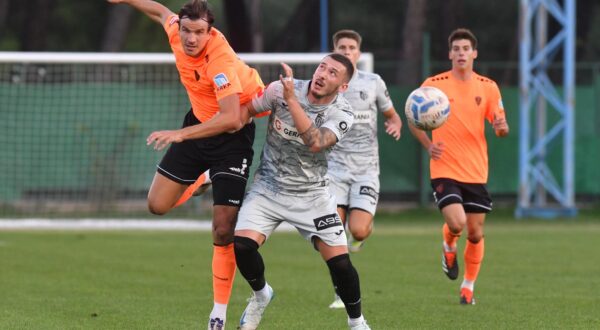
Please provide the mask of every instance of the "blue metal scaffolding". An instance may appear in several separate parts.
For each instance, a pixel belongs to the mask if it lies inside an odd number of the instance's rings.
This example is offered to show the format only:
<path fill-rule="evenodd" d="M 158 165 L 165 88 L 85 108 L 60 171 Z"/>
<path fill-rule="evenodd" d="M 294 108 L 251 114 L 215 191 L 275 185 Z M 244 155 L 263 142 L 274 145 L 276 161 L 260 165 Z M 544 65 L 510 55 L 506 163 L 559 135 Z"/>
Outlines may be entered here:
<path fill-rule="evenodd" d="M 574 195 L 574 147 L 575 59 L 575 0 L 563 0 L 562 4 L 555 0 L 520 0 L 520 73 L 519 160 L 519 195 L 518 204 L 515 214 L 517 218 L 528 217 L 537 217 L 550 218 L 560 216 L 575 216 L 577 212 Z M 549 69 L 559 53 L 562 53 L 562 90 L 552 82 Z M 549 166 L 547 162 L 547 153 L 562 152 L 562 166 Z M 560 28 L 549 40 L 547 37 L 548 17 L 554 18 Z M 557 115 L 547 116 L 546 107 L 556 111 Z M 546 196 L 552 196 L 551 201 Z"/>

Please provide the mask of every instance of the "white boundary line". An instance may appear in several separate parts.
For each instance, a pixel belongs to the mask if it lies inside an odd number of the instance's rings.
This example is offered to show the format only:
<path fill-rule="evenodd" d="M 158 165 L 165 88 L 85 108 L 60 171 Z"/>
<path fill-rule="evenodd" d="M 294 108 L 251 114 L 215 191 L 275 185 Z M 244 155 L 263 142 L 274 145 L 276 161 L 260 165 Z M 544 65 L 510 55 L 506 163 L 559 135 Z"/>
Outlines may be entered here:
<path fill-rule="evenodd" d="M 0 231 L 11 230 L 137 230 L 160 231 L 210 231 L 213 223 L 209 220 L 194 221 L 190 220 L 162 219 L 158 220 L 142 219 L 75 219 L 71 220 L 59 219 L 52 219 L 31 218 L 27 219 L 4 219 L 0 220 Z M 283 223 L 278 227 L 277 231 L 292 231 L 296 229 L 289 224 Z"/>

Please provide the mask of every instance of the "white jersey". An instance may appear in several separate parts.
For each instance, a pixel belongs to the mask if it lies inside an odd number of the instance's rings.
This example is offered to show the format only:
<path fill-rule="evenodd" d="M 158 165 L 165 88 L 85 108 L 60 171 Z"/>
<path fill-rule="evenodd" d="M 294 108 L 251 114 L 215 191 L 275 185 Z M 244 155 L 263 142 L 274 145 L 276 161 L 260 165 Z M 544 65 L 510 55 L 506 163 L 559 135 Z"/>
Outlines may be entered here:
<path fill-rule="evenodd" d="M 270 84 L 260 97 L 253 99 L 252 104 L 257 113 L 272 110 L 268 123 L 267 134 L 259 166 L 255 173 L 254 183 L 252 189 L 261 187 L 284 194 L 299 195 L 313 194 L 316 190 L 328 191 L 327 167 L 327 155 L 329 151 L 314 153 L 309 151 L 308 147 L 304 144 L 296 128 L 283 95 L 283 85 L 278 81 Z M 310 84 L 309 80 L 294 80 L 295 93 L 301 106 L 317 128 L 325 127 L 333 131 L 339 142 L 349 130 L 353 123 L 354 119 L 351 106 L 345 98 L 339 95 L 330 104 L 324 105 L 311 104 L 307 97 Z"/>
<path fill-rule="evenodd" d="M 350 172 L 354 175 L 364 174 L 367 169 L 372 174 L 379 175 L 379 163 L 377 129 L 377 120 L 378 112 L 383 112 L 393 107 L 386 85 L 379 75 L 358 70 L 349 83 L 349 87 L 343 95 L 350 103 L 354 112 L 354 124 L 344 139 L 334 147 L 328 158 L 331 171 L 340 172 Z"/>

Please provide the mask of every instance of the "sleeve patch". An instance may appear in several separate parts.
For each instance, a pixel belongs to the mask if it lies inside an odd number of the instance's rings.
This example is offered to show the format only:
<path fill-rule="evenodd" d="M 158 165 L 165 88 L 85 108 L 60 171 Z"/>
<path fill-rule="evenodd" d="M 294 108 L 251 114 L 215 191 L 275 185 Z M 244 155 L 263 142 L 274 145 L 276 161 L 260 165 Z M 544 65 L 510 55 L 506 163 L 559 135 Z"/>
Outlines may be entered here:
<path fill-rule="evenodd" d="M 226 75 L 223 73 L 218 73 L 218 74 L 214 76 L 213 80 L 215 84 L 217 87 L 217 91 L 220 91 L 225 89 L 232 85 L 231 84 L 228 79 Z"/>

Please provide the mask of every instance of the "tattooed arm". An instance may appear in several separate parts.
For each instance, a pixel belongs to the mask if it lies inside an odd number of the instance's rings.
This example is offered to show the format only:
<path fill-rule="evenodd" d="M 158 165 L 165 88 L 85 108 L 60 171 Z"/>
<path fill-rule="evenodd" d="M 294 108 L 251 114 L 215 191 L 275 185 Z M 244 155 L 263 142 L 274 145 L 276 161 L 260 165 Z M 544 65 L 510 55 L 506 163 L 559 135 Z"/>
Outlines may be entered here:
<path fill-rule="evenodd" d="M 337 143 L 338 139 L 334 132 L 325 127 L 317 128 L 312 121 L 306 114 L 299 103 L 296 97 L 294 87 L 294 81 L 292 77 L 292 69 L 286 64 L 282 62 L 282 66 L 286 74 L 286 78 L 280 75 L 280 80 L 284 89 L 284 98 L 288 106 L 288 110 L 290 113 L 301 138 L 306 146 L 308 146 L 311 152 L 316 153 L 321 151 Z"/>

